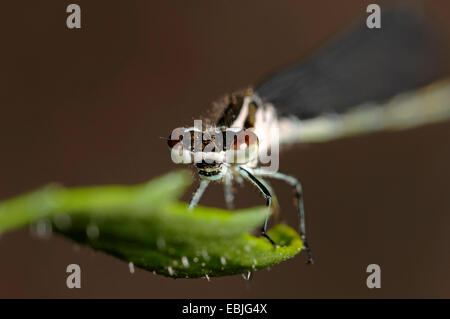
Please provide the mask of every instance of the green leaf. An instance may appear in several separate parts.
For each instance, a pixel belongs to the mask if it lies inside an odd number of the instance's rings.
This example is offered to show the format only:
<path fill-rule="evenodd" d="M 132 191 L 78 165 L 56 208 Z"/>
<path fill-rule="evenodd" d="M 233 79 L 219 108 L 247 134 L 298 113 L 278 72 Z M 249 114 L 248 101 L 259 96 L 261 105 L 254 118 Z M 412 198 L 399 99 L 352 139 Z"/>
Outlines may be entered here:
<path fill-rule="evenodd" d="M 145 184 L 130 186 L 111 185 L 73 188 L 69 189 L 53 185 L 0 203 L 0 233 L 30 224 L 44 218 L 51 220 L 56 231 L 76 241 L 90 245 L 94 248 L 116 256 L 139 267 L 164 275 L 178 278 L 183 277 L 220 276 L 237 274 L 269 267 L 294 256 L 301 251 L 302 243 L 297 233 L 286 225 L 276 225 L 267 233 L 277 244 L 276 249 L 264 238 L 250 235 L 254 229 L 261 227 L 267 213 L 267 208 L 260 207 L 231 211 L 214 208 L 199 207 L 190 212 L 185 203 L 177 202 L 177 199 L 191 183 L 191 174 L 186 171 L 178 171 L 155 179 Z"/>

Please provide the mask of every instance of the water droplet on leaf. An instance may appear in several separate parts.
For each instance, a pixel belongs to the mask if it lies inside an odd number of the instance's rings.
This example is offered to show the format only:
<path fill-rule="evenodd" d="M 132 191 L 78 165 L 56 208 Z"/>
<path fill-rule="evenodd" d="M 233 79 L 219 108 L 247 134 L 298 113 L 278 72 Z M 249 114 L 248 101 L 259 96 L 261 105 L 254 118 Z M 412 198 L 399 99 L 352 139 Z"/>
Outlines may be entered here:
<path fill-rule="evenodd" d="M 246 274 L 242 274 L 242 278 L 245 280 L 250 280 L 252 272 L 250 271 Z"/>
<path fill-rule="evenodd" d="M 131 274 L 134 274 L 135 271 L 133 262 L 130 262 L 129 265 L 129 270 Z"/>
<path fill-rule="evenodd" d="M 97 225 L 95 224 L 89 224 L 86 228 L 86 233 L 89 239 L 97 239 L 99 236 L 99 229 Z"/>
<path fill-rule="evenodd" d="M 30 230 L 32 234 L 38 238 L 43 239 L 47 239 L 51 237 L 52 233 L 52 226 L 51 222 L 47 219 L 42 219 L 32 224 L 30 224 Z"/>
<path fill-rule="evenodd" d="M 189 268 L 189 262 L 187 257 L 185 256 L 183 256 L 181 260 L 182 260 L 183 266 L 187 268 L 188 266 Z"/>

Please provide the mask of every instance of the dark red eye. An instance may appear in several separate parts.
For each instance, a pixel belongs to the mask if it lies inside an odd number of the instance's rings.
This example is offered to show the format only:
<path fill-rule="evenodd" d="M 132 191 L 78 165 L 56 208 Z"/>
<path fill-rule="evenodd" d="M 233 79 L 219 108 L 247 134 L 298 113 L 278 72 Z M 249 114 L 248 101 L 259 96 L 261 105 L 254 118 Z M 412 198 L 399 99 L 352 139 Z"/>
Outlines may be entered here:
<path fill-rule="evenodd" d="M 231 146 L 231 149 L 236 150 L 240 150 L 248 148 L 248 147 L 256 145 L 258 143 L 258 139 L 255 133 L 254 133 L 250 130 L 245 130 L 238 133 L 238 134 L 234 136 L 234 140 Z"/>
<path fill-rule="evenodd" d="M 168 141 L 168 145 L 171 149 L 176 145 L 182 141 L 183 139 L 184 130 L 179 128 L 173 130 L 172 134 L 169 136 Z"/>

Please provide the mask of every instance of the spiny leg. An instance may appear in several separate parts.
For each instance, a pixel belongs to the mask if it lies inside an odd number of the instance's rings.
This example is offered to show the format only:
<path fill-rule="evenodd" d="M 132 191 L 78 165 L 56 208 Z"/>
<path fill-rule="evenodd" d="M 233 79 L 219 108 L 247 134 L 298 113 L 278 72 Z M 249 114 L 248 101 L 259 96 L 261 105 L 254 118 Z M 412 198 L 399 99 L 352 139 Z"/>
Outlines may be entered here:
<path fill-rule="evenodd" d="M 270 214 L 271 208 L 271 197 L 272 197 L 269 191 L 263 183 L 262 183 L 246 169 L 245 169 L 241 167 L 239 169 L 240 174 L 258 188 L 258 189 L 265 198 L 266 200 L 266 205 L 268 208 L 267 215 L 264 223 L 262 228 L 261 235 L 266 238 L 275 246 L 275 242 L 266 234 L 267 229 L 267 225 Z"/>
<path fill-rule="evenodd" d="M 279 217 L 279 212 L 280 208 L 279 204 L 278 199 L 273 188 L 268 181 L 263 179 L 259 179 L 259 180 L 267 189 L 271 195 L 271 214 L 275 221 L 277 221 Z"/>
<path fill-rule="evenodd" d="M 198 187 L 194 193 L 191 200 L 189 204 L 189 210 L 193 210 L 198 204 L 199 201 L 210 182 L 209 180 L 201 180 L 201 181 Z"/>
<path fill-rule="evenodd" d="M 253 172 L 256 176 L 262 176 L 282 180 L 295 188 L 296 195 L 297 201 L 297 207 L 299 211 L 300 219 L 300 231 L 302 240 L 306 251 L 308 255 L 308 259 L 307 263 L 313 263 L 313 257 L 307 240 L 306 231 L 306 227 L 305 212 L 304 208 L 302 186 L 298 179 L 292 176 L 282 173 L 278 172 L 272 173 L 274 172 L 269 172 L 263 169 L 254 169 Z"/>

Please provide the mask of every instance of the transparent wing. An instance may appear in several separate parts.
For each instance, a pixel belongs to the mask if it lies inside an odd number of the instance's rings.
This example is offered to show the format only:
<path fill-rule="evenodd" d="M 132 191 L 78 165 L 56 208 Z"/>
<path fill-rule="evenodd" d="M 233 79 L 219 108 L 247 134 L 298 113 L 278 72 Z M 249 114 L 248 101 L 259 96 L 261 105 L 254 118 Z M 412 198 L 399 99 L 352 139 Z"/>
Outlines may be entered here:
<path fill-rule="evenodd" d="M 300 119 L 311 119 L 328 114 L 341 114 L 358 105 L 369 102 L 380 102 L 388 99 L 401 92 L 424 86 L 441 76 L 442 53 L 433 32 L 429 28 L 418 16 L 406 11 L 396 10 L 388 12 L 381 11 L 381 29 L 368 29 L 365 20 L 358 23 L 349 31 L 322 48 L 319 53 L 303 63 L 293 66 L 271 76 L 258 85 L 255 90 L 266 102 L 271 102 L 281 116 L 294 115 Z"/>

